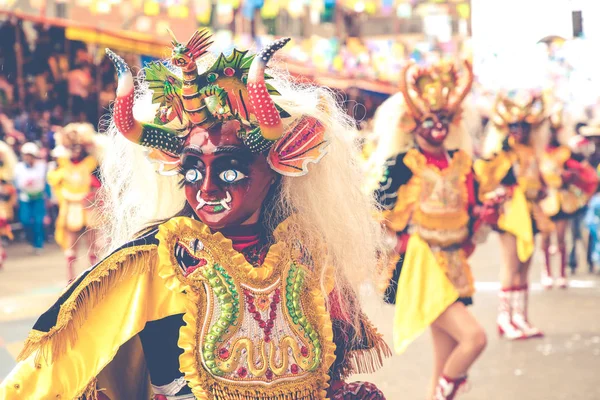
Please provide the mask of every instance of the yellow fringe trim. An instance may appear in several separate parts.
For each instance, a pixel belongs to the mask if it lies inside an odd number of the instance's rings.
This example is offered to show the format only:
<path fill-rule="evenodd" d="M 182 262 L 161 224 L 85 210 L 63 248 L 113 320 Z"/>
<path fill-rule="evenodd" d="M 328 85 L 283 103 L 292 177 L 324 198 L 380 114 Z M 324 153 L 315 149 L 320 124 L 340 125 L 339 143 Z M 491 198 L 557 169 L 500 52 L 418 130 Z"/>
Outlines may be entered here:
<path fill-rule="evenodd" d="M 149 270 L 154 263 L 156 255 L 151 251 L 156 249 L 156 245 L 143 245 L 121 250 L 110 256 L 102 262 L 88 274 L 65 302 L 61 305 L 56 324 L 47 333 L 35 330 L 31 331 L 17 360 L 22 361 L 37 351 L 35 363 L 39 363 L 42 358 L 48 363 L 64 354 L 68 348 L 77 338 L 77 330 L 86 320 L 89 312 L 104 298 L 113 286 L 123 279 Z"/>
<path fill-rule="evenodd" d="M 75 395 L 75 399 L 80 400 L 98 400 L 98 394 L 101 390 L 100 391 L 97 387 L 98 381 L 96 377 L 94 377 L 88 384 L 81 393 L 79 393 L 76 397 Z"/>

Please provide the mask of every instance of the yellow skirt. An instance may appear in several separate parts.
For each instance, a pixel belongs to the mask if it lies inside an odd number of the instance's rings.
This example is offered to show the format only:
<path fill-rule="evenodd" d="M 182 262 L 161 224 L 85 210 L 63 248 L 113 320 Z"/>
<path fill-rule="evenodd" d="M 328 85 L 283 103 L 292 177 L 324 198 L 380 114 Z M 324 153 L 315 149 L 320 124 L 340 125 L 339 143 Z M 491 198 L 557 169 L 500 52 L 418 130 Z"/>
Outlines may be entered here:
<path fill-rule="evenodd" d="M 398 285 L 394 323 L 394 348 L 397 353 L 403 353 L 409 345 L 451 305 L 459 298 L 459 293 L 438 262 L 436 257 L 427 243 L 417 235 L 412 235 L 409 240 L 403 266 Z"/>

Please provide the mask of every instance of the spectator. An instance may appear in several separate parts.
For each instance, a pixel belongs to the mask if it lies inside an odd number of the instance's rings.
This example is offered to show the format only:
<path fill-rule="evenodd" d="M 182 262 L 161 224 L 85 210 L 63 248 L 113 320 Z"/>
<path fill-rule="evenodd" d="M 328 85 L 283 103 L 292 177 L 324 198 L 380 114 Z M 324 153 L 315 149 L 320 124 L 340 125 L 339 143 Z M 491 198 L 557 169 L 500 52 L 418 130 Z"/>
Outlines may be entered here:
<path fill-rule="evenodd" d="M 43 248 L 44 238 L 44 221 L 46 214 L 46 201 L 48 186 L 46 182 L 46 176 L 47 170 L 46 163 L 38 158 L 40 154 L 40 149 L 35 143 L 29 142 L 24 144 L 21 150 L 23 161 L 17 164 L 14 175 L 16 188 L 18 192 L 19 202 L 19 218 L 27 235 L 27 239 L 32 246 L 35 254 L 39 254 Z"/>
<path fill-rule="evenodd" d="M 91 67 L 87 64 L 78 64 L 75 68 L 68 73 L 68 89 L 71 102 L 71 109 L 74 119 L 81 122 L 86 121 L 87 116 L 86 116 L 88 101 L 92 82 Z"/>

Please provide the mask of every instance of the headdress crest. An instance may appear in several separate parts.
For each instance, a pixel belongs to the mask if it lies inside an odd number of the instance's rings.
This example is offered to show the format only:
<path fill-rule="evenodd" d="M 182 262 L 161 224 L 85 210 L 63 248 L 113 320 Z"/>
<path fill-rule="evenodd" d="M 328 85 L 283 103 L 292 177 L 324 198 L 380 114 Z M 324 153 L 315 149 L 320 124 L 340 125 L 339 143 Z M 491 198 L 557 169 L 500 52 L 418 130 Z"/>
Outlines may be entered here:
<path fill-rule="evenodd" d="M 171 64 L 182 71 L 181 79 L 161 62 L 153 63 L 144 68 L 146 82 L 153 92 L 152 101 L 160 106 L 152 124 L 135 121 L 132 111 L 134 95 L 132 74 L 125 61 L 107 48 L 107 53 L 115 65 L 120 78 L 113 113 L 113 119 L 118 130 L 130 141 L 152 149 L 149 155 L 150 159 L 161 164 L 159 171 L 164 174 L 174 173 L 179 162 L 179 156 L 189 137 L 190 127 L 197 126 L 208 128 L 224 121 L 235 120 L 240 123 L 239 138 L 254 152 L 269 152 L 267 158 L 274 171 L 291 177 L 308 173 L 307 164 L 318 162 L 326 152 L 327 141 L 325 128 L 320 121 L 311 116 L 304 115 L 286 124 L 281 120 L 290 118 L 289 114 L 274 102 L 271 95 L 280 95 L 275 88 L 266 81 L 271 77 L 265 73 L 268 62 L 275 53 L 289 42 L 290 38 L 283 38 L 272 43 L 254 56 L 236 49 L 228 56 L 221 54 L 210 68 L 199 74 L 196 61 L 207 53 L 208 47 L 212 44 L 208 30 L 198 30 L 185 45 L 173 38 Z M 183 127 L 179 130 L 172 129 L 170 123 L 176 119 Z"/>
<path fill-rule="evenodd" d="M 448 63 L 442 63 L 423 68 L 416 67 L 414 63 L 407 64 L 403 69 L 400 81 L 400 90 L 403 95 L 404 101 L 409 113 L 403 120 L 410 119 L 410 125 L 414 126 L 428 114 L 438 111 L 443 111 L 454 117 L 459 115 L 462 103 L 470 91 L 473 81 L 473 71 L 469 61 L 464 61 L 466 73 L 466 80 L 461 85 L 458 71 L 454 64 Z"/>
<path fill-rule="evenodd" d="M 542 95 L 536 94 L 530 95 L 526 101 L 517 101 L 515 97 L 503 94 L 499 94 L 495 102 L 493 120 L 497 126 L 504 128 L 513 123 L 525 122 L 535 126 L 543 122 L 546 117 L 545 112 L 545 103 Z"/>

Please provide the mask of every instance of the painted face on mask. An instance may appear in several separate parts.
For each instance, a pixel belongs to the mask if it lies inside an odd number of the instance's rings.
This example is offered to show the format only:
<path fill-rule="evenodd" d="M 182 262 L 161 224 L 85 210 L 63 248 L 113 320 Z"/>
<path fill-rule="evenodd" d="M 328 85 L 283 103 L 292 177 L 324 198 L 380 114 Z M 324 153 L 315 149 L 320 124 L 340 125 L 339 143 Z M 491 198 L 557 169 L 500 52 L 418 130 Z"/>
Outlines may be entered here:
<path fill-rule="evenodd" d="M 243 224 L 259 214 L 263 203 L 276 176 L 268 164 L 265 156 L 251 152 L 236 135 L 240 124 L 234 120 L 207 130 L 196 128 L 190 134 L 191 139 L 183 151 L 180 172 L 187 200 L 201 221 L 212 229 L 220 229 L 227 226 Z"/>
<path fill-rule="evenodd" d="M 443 111 L 437 111 L 423 116 L 421 123 L 416 128 L 415 133 L 420 136 L 432 146 L 438 146 L 442 145 L 448 135 L 450 123 L 452 122 L 452 116 Z"/>
<path fill-rule="evenodd" d="M 516 141 L 520 143 L 524 143 L 528 142 L 531 131 L 531 124 L 524 122 L 515 122 L 517 123 L 512 123 L 508 125 L 509 131 L 509 135 L 515 138 Z"/>

